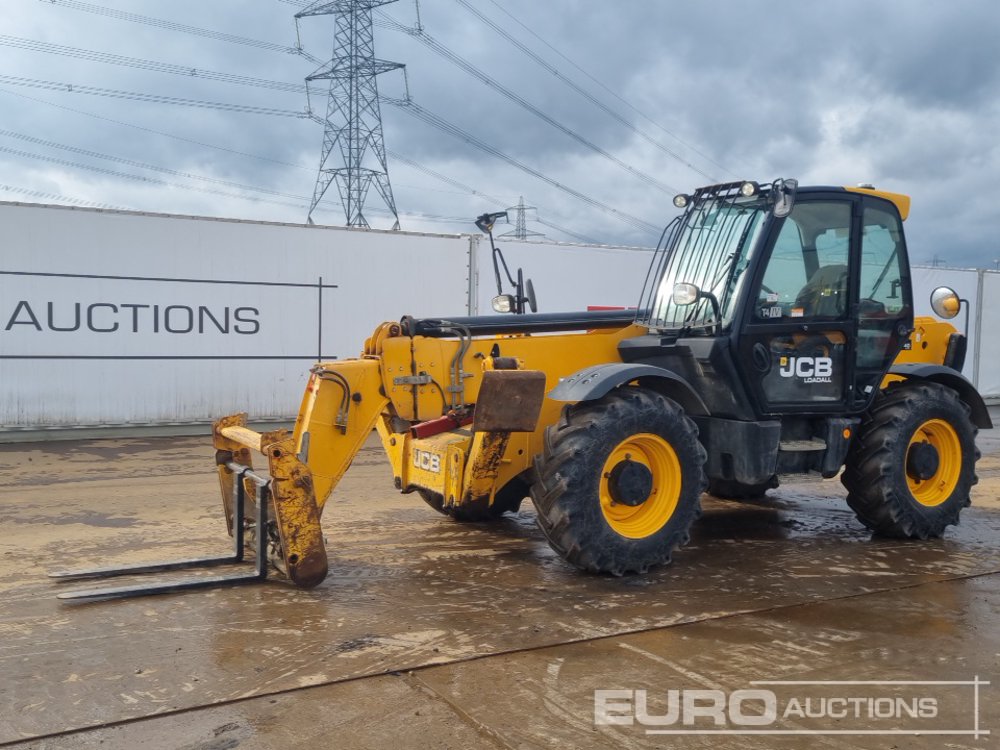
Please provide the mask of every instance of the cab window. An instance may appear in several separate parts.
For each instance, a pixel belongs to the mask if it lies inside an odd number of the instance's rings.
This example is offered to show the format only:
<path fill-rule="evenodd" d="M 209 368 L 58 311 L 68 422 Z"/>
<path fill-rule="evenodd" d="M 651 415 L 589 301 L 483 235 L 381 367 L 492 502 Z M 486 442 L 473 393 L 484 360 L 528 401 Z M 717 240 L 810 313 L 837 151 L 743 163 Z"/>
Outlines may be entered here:
<path fill-rule="evenodd" d="M 883 315 L 895 316 L 909 305 L 909 300 L 905 298 L 900 251 L 902 233 L 898 217 L 881 209 L 867 206 L 864 212 L 860 296 L 862 317 L 871 317 Z"/>
<path fill-rule="evenodd" d="M 895 354 L 898 346 L 898 336 L 895 323 L 910 313 L 909 285 L 904 277 L 904 251 L 900 218 L 894 213 L 869 204 L 864 208 L 861 252 L 860 291 L 858 310 L 859 327 L 856 359 L 859 372 L 872 371 L 863 375 L 866 381 L 857 383 L 862 392 L 874 386 L 878 376 Z"/>
<path fill-rule="evenodd" d="M 843 318 L 847 313 L 848 266 L 851 217 L 851 203 L 846 201 L 834 202 L 799 202 L 784 222 L 771 254 L 758 294 L 755 315 L 756 320 L 770 320 L 796 318 Z"/>

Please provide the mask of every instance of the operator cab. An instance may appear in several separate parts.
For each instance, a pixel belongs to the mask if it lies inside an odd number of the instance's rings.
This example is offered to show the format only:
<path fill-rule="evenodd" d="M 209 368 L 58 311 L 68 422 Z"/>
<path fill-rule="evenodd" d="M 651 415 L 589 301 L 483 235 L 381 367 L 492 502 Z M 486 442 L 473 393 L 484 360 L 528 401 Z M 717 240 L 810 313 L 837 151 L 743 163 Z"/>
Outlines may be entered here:
<path fill-rule="evenodd" d="M 868 188 L 799 187 L 793 179 L 762 186 L 749 182 L 714 185 L 675 199 L 675 205 L 685 210 L 667 229 L 653 264 L 637 321 L 647 326 L 651 335 L 622 343 L 622 359 L 653 363 L 684 375 L 714 415 L 745 420 L 788 414 L 855 414 L 864 411 L 913 328 L 913 302 L 902 222 L 908 212 L 909 198 Z"/>

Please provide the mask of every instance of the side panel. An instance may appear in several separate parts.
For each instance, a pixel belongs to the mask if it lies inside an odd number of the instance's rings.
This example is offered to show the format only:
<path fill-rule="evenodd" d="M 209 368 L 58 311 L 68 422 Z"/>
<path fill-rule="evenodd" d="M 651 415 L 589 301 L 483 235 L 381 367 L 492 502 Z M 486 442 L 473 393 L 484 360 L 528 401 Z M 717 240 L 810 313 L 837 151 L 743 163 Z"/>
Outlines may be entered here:
<path fill-rule="evenodd" d="M 502 356 L 519 358 L 525 370 L 538 370 L 545 374 L 545 392 L 549 393 L 564 378 L 586 367 L 601 363 L 619 361 L 617 346 L 621 339 L 645 333 L 645 328 L 629 326 L 620 330 L 508 337 L 485 337 L 472 340 L 461 362 L 463 373 L 461 399 L 463 403 L 476 403 L 483 379 L 482 362 L 496 347 Z M 451 363 L 460 346 L 457 339 L 398 336 L 382 343 L 383 386 L 396 413 L 408 423 L 437 419 L 446 409 L 446 399 L 453 381 Z M 453 473 L 448 453 L 457 445 L 468 446 L 471 442 L 472 430 L 450 432 L 422 440 L 412 438 L 407 430 L 393 433 L 391 425 L 383 421 L 380 425 L 380 433 L 402 487 L 414 485 L 440 492 L 443 484 Z M 545 427 L 558 421 L 564 403 L 545 397 L 542 402 L 536 429 L 532 433 L 513 432 L 504 446 L 501 461 L 484 474 L 498 488 L 531 467 L 534 455 L 541 451 Z M 396 383 L 396 379 L 410 374 L 423 374 L 429 381 L 413 385 Z M 448 472 L 442 471 L 447 460 Z"/>
<path fill-rule="evenodd" d="M 486 337 L 473 339 L 461 361 L 463 400 L 468 403 L 476 402 L 482 378 L 482 361 L 496 346 L 501 356 L 519 358 L 523 363 L 523 369 L 543 371 L 546 377 L 545 392 L 549 393 L 562 379 L 588 366 L 606 363 L 620 362 L 617 346 L 622 339 L 642 334 L 646 330 L 637 326 L 628 326 L 623 329 L 546 335 L 530 335 L 510 337 Z M 400 416 L 407 420 L 424 421 L 438 417 L 445 411 L 450 400 L 448 389 L 453 385 L 452 363 L 460 345 L 457 339 L 417 337 L 401 337 L 385 339 L 383 347 L 385 390 Z M 547 398 L 543 402 L 541 422 L 545 423 L 562 408 L 560 403 Z M 399 378 L 422 373 L 428 375 L 431 382 L 414 385 L 397 382 Z"/>

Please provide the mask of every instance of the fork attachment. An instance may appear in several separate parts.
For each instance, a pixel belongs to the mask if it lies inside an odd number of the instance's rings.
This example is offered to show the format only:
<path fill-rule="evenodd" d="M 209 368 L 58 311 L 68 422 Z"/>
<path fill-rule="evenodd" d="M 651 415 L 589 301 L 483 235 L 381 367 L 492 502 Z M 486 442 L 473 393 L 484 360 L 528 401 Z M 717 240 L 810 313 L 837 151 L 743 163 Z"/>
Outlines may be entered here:
<path fill-rule="evenodd" d="M 249 467 L 228 461 L 226 469 L 231 476 L 231 496 L 235 500 L 232 517 L 228 519 L 233 539 L 233 554 L 226 556 L 170 561 L 123 567 L 104 567 L 91 569 L 49 572 L 49 577 L 62 582 L 110 578 L 121 576 L 215 567 L 244 562 L 246 530 L 253 529 L 255 538 L 254 571 L 165 581 L 159 583 L 71 590 L 57 595 L 58 599 L 79 602 L 85 602 L 159 594 L 202 588 L 210 588 L 250 583 L 266 579 L 268 572 L 268 510 L 270 503 L 271 481 L 254 473 Z M 249 524 L 245 516 L 247 489 L 253 487 L 255 514 L 255 521 Z"/>
<path fill-rule="evenodd" d="M 286 430 L 258 433 L 246 427 L 246 413 L 222 418 L 214 423 L 213 437 L 224 509 L 230 533 L 235 535 L 235 520 L 240 504 L 233 481 L 232 461 L 241 467 L 252 468 L 252 453 L 257 452 L 267 457 L 270 478 L 269 497 L 272 522 L 268 529 L 275 553 L 272 557 L 275 566 L 300 588 L 312 588 L 324 580 L 328 569 L 328 560 L 322 535 L 319 510 L 311 470 L 296 453 L 296 442 Z M 244 516 L 252 515 L 244 509 Z"/>
<path fill-rule="evenodd" d="M 329 567 L 320 525 L 320 511 L 317 505 L 312 475 L 307 465 L 296 454 L 296 441 L 284 430 L 259 433 L 246 427 L 246 414 L 236 414 L 217 420 L 213 426 L 213 439 L 224 512 L 229 532 L 233 539 L 233 553 L 227 556 L 173 561 L 123 567 L 106 567 L 87 570 L 52 572 L 50 578 L 67 581 L 215 567 L 243 562 L 247 545 L 254 549 L 254 571 L 167 581 L 161 583 L 70 591 L 57 595 L 61 600 L 88 601 L 165 593 L 184 590 L 244 584 L 267 579 L 269 560 L 298 587 L 311 588 L 323 581 Z M 252 452 L 262 453 L 268 460 L 268 478 L 253 472 Z M 252 532 L 252 543 L 248 544 L 247 531 Z"/>

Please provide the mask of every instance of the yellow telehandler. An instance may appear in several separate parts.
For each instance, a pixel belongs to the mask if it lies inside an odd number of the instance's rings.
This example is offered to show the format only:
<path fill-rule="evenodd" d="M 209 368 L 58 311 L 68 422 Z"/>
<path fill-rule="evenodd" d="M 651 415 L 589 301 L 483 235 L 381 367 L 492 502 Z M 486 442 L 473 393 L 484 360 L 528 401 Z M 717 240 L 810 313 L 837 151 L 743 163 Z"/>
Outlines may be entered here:
<path fill-rule="evenodd" d="M 635 310 L 538 315 L 531 285 L 505 271 L 515 290 L 493 300 L 498 315 L 391 321 L 377 326 L 356 359 L 319 362 L 311 370 L 294 430 L 260 433 L 247 428 L 245 414 L 217 420 L 213 435 L 225 517 L 234 542 L 233 556 L 126 568 L 52 574 L 65 580 L 240 562 L 246 547 L 255 551 L 255 572 L 157 584 L 67 592 L 62 598 L 88 600 L 259 580 L 272 564 L 298 587 L 314 587 L 328 570 L 320 519 L 327 499 L 374 428 L 382 440 L 398 491 L 417 494 L 434 509 L 459 521 L 488 521 L 515 510 L 530 495 L 543 535 L 561 557 L 584 570 L 621 575 L 669 562 L 673 550 L 687 541 L 704 492 L 736 499 L 763 494 L 784 474 L 815 472 L 829 478 L 841 472 L 851 509 L 874 534 L 925 539 L 940 536 L 969 503 L 975 475 L 977 429 L 992 426 L 987 409 L 973 385 L 961 375 L 967 338 L 948 323 L 915 316 L 903 225 L 910 198 L 870 188 L 802 187 L 788 179 L 766 184 L 739 182 L 704 187 L 674 200 L 681 213 L 664 231 Z M 944 286 L 932 294 L 931 306 L 941 318 L 955 317 L 961 301 Z M 491 237 L 496 215 L 483 215 L 477 225 Z M 253 454 L 266 458 L 267 474 L 253 469 Z"/>

